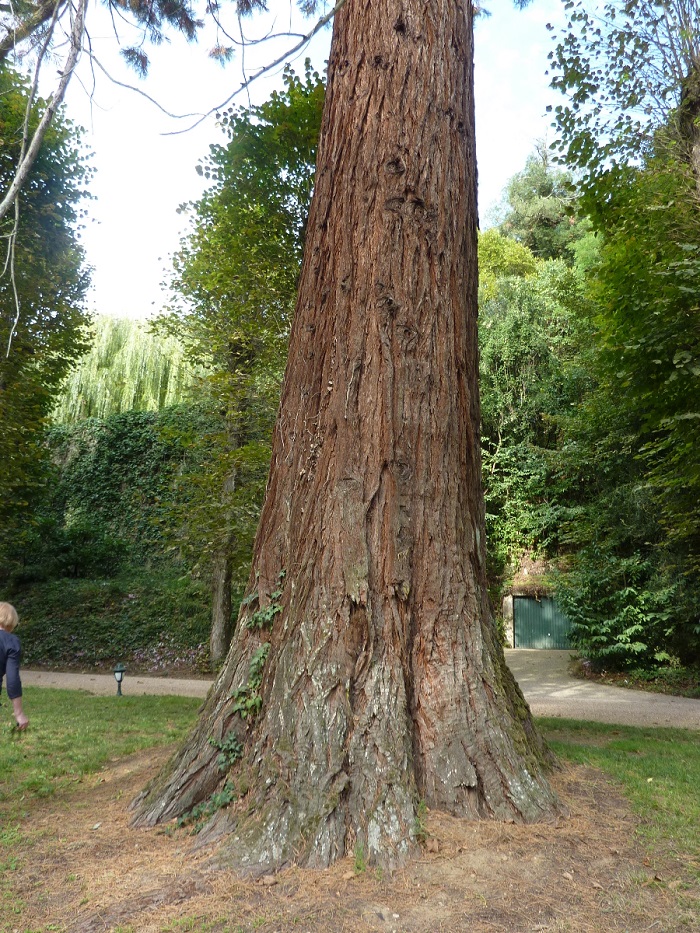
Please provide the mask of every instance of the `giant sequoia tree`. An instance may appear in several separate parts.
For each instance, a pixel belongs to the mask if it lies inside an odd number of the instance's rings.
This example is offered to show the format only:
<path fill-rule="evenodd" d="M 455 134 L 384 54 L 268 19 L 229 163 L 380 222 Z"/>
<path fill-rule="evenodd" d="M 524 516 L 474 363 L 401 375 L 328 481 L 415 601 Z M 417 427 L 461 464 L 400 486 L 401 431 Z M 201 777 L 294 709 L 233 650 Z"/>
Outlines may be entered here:
<path fill-rule="evenodd" d="M 412 848 L 417 802 L 462 816 L 526 820 L 546 819 L 558 806 L 543 774 L 545 752 L 499 647 L 486 595 L 483 506 L 479 460 L 476 316 L 476 188 L 472 86 L 472 7 L 452 0 L 348 0 L 336 16 L 312 208 L 266 499 L 256 541 L 249 590 L 226 663 L 185 746 L 138 802 L 136 822 L 151 824 L 182 814 L 227 782 L 232 805 L 217 811 L 204 831 L 210 839 L 229 834 L 221 856 L 249 871 L 267 870 L 293 860 L 322 867 L 361 844 L 368 859 L 387 865 L 399 863 Z"/>

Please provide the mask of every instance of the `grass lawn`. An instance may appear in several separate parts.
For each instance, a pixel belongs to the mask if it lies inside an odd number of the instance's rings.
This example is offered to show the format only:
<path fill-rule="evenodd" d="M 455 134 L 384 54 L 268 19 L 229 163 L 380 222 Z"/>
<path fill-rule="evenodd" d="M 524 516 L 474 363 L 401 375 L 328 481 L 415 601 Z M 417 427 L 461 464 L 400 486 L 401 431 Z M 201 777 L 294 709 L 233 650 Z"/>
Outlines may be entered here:
<path fill-rule="evenodd" d="M 660 845 L 691 860 L 688 865 L 700 878 L 700 732 L 665 728 L 638 728 L 552 718 L 537 721 L 552 748 L 560 758 L 575 763 L 588 764 L 603 771 L 616 782 L 642 820 L 639 833 L 651 852 Z"/>
<path fill-rule="evenodd" d="M 104 929 L 130 933 L 179 930 L 247 933 L 288 929 L 303 915 L 305 930 L 356 929 L 362 911 L 390 899 L 398 914 L 424 911 L 424 921 L 411 929 L 432 930 L 435 905 L 450 914 L 442 929 L 462 929 L 463 916 L 476 917 L 473 930 L 491 929 L 496 908 L 509 929 L 520 929 L 523 915 L 545 909 L 565 919 L 576 904 L 575 918 L 551 930 L 647 929 L 639 924 L 653 909 L 654 927 L 663 921 L 669 931 L 695 929 L 700 864 L 700 745 L 698 733 L 681 730 L 631 728 L 557 719 L 539 720 L 539 725 L 560 758 L 602 770 L 603 775 L 584 769 L 599 797 L 578 799 L 577 817 L 557 827 L 468 824 L 436 816 L 434 831 L 442 834 L 439 853 L 414 861 L 395 884 L 366 871 L 346 879 L 347 864 L 320 874 L 294 870 L 270 890 L 236 880 L 217 893 L 183 850 L 185 839 L 175 827 L 141 835 L 125 826 L 121 794 L 136 794 L 149 756 L 131 760 L 137 772 L 116 782 L 86 775 L 125 755 L 181 740 L 195 720 L 200 700 L 177 697 L 95 697 L 85 693 L 27 687 L 24 700 L 32 725 L 25 735 L 10 733 L 10 711 L 6 699 L 0 712 L 0 933 L 68 933 L 75 917 L 113 916 Z M 610 783 L 613 797 L 626 796 L 640 816 L 639 836 L 643 849 L 629 855 L 629 810 L 622 824 L 614 807 L 600 809 Z M 203 883 L 203 893 L 180 905 L 181 881 L 170 890 L 173 876 L 191 872 L 181 884 Z M 147 874 L 148 884 L 137 892 L 144 906 L 134 906 L 133 872 Z M 519 859 L 529 859 L 521 888 L 515 888 Z M 326 924 L 328 910 L 354 926 Z M 338 901 L 338 890 L 345 884 L 347 900 Z M 451 896 L 443 893 L 447 872 Z"/>
<path fill-rule="evenodd" d="M 126 696 L 98 697 L 82 692 L 25 686 L 23 699 L 25 711 L 30 718 L 30 728 L 24 733 L 11 732 L 11 707 L 4 693 L 0 710 L 0 827 L 5 829 L 10 821 L 18 819 L 37 800 L 53 794 L 83 775 L 99 770 L 107 761 L 125 756 L 142 749 L 172 743 L 183 737 L 195 720 L 201 700 L 184 697 Z"/>
<path fill-rule="evenodd" d="M 172 743 L 182 738 L 195 720 L 200 700 L 181 697 L 98 697 L 80 692 L 31 687 L 25 689 L 25 706 L 32 723 L 25 734 L 11 733 L 10 706 L 4 697 L 0 722 L 0 826 L 5 828 L 41 799 L 56 793 L 85 774 L 97 771 L 107 762 L 146 748 Z M 643 819 L 641 832 L 651 846 L 664 842 L 673 850 L 680 849 L 700 864 L 700 736 L 694 732 L 661 728 L 635 728 L 559 719 L 543 719 L 538 722 L 550 744 L 561 759 L 596 766 L 616 782 Z"/>
<path fill-rule="evenodd" d="M 57 795 L 87 774 L 97 771 L 109 761 L 146 749 L 174 742 L 183 737 L 195 720 L 201 700 L 182 697 L 98 697 L 82 692 L 25 686 L 23 693 L 24 707 L 30 719 L 30 727 L 24 734 L 12 731 L 11 705 L 3 693 L 0 711 L 0 918 L 21 917 L 25 904 L 13 891 L 13 876 L 32 849 L 32 834 L 27 836 L 25 828 L 48 796 Z M 17 929 L 15 921 L 7 928 L 0 923 L 0 930 Z"/>

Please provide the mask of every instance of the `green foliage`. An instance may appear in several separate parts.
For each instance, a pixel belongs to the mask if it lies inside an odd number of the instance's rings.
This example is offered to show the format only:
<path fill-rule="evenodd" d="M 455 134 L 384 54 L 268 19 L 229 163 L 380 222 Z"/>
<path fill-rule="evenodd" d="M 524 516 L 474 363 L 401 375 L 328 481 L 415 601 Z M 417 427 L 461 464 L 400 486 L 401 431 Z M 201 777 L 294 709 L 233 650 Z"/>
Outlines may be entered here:
<path fill-rule="evenodd" d="M 178 542 L 195 564 L 204 568 L 223 558 L 231 567 L 234 586 L 241 591 L 247 578 L 254 534 L 265 489 L 270 452 L 270 438 L 276 414 L 303 249 L 303 237 L 314 178 L 316 151 L 324 94 L 324 83 L 307 65 L 304 81 L 286 69 L 284 92 L 274 92 L 266 103 L 248 110 L 232 109 L 221 115 L 220 124 L 229 141 L 214 146 L 198 169 L 212 184 L 199 202 L 184 206 L 191 218 L 191 231 L 183 240 L 174 261 L 173 292 L 178 296 L 174 307 L 155 324 L 160 332 L 174 335 L 184 346 L 188 361 L 205 372 L 196 385 L 197 399 L 218 415 L 220 428 L 195 441 L 181 484 L 189 493 L 182 499 L 187 522 L 176 512 L 170 517 L 170 525 L 186 529 Z"/>
<path fill-rule="evenodd" d="M 24 663 L 31 665 L 45 665 L 60 669 L 111 669 L 116 660 L 126 663 L 128 670 L 155 673 L 178 671 L 208 670 L 208 640 L 210 625 L 208 590 L 202 581 L 183 576 L 177 569 L 160 564 L 157 572 L 126 570 L 111 579 L 57 579 L 22 587 L 12 592 L 12 601 L 20 615 Z"/>
<path fill-rule="evenodd" d="M 499 278 L 527 277 L 535 274 L 538 268 L 538 261 L 528 247 L 508 237 L 501 235 L 494 227 L 479 234 L 478 245 L 479 279 L 479 301 L 481 305 L 494 298 Z"/>
<path fill-rule="evenodd" d="M 200 831 L 208 820 L 220 810 L 226 807 L 237 799 L 238 795 L 233 785 L 227 781 L 221 790 L 213 793 L 205 800 L 197 804 L 190 810 L 179 817 L 177 823 L 179 827 L 192 825 L 192 834 Z"/>
<path fill-rule="evenodd" d="M 303 249 L 304 230 L 313 186 L 316 151 L 325 86 L 308 65 L 304 82 L 289 69 L 285 71 L 285 92 L 274 92 L 266 103 L 248 110 L 230 110 L 221 116 L 221 125 L 229 140 L 226 145 L 211 145 L 209 154 L 197 170 L 213 183 L 199 202 L 185 206 L 192 220 L 192 231 L 183 241 L 174 263 L 173 289 L 184 301 L 162 320 L 160 327 L 176 334 L 185 345 L 190 359 L 228 377 L 237 393 L 242 379 L 255 381 L 259 365 L 264 373 L 282 370 Z"/>
<path fill-rule="evenodd" d="M 661 154 L 648 157 L 643 167 L 603 174 L 595 186 L 600 196 L 592 220 L 602 234 L 598 261 L 589 278 L 589 292 L 595 303 L 596 352 L 588 360 L 596 388 L 568 426 L 565 447 L 572 510 L 566 535 L 576 551 L 561 587 L 561 604 L 575 623 L 575 640 L 586 654 L 597 661 L 620 666 L 653 665 L 678 657 L 691 663 L 700 657 L 700 589 L 696 579 L 700 562 L 700 452 L 696 441 L 700 382 L 700 330 L 697 311 L 697 285 L 700 230 L 692 181 L 673 156 Z"/>
<path fill-rule="evenodd" d="M 245 627 L 251 630 L 272 630 L 275 616 L 282 612 L 280 601 L 283 594 L 283 583 L 286 572 L 282 571 L 279 576 L 279 588 L 271 593 L 266 604 L 261 606 L 248 617 L 243 616 Z M 253 592 L 241 602 L 241 606 L 246 607 L 258 602 L 260 598 L 257 592 Z"/>
<path fill-rule="evenodd" d="M 543 259 L 563 259 L 570 263 L 572 259 L 571 248 L 586 232 L 588 225 L 577 216 L 578 207 L 576 191 L 570 174 L 553 166 L 547 148 L 540 143 L 536 153 L 528 157 L 524 170 L 512 177 L 508 183 L 500 213 L 499 231 L 504 235 L 526 246 L 534 256 Z"/>
<path fill-rule="evenodd" d="M 599 182 L 650 156 L 660 143 L 673 149 L 680 146 L 688 156 L 682 137 L 689 135 L 687 123 L 698 116 L 700 104 L 699 64 L 700 60 L 700 10 L 695 0 L 680 4 L 666 0 L 640 0 L 634 3 L 614 0 L 594 9 L 582 0 L 567 0 L 569 19 L 551 55 L 552 86 L 566 94 L 568 101 L 553 108 L 558 136 L 555 145 L 567 165 L 583 174 L 579 186 L 587 201 L 586 211 L 602 202 Z"/>
<path fill-rule="evenodd" d="M 579 363 L 579 351 L 587 336 L 582 313 L 585 304 L 578 276 L 560 261 L 540 264 L 538 274 L 525 279 L 503 278 L 496 280 L 492 297 L 482 306 L 480 336 L 480 382 L 482 406 L 482 454 L 490 569 L 493 578 L 525 552 L 546 556 L 557 551 L 561 505 L 552 486 L 552 473 L 557 460 L 560 435 L 559 421 L 580 398 L 588 382 L 586 371 Z"/>
<path fill-rule="evenodd" d="M 282 607 L 277 603 L 272 601 L 255 612 L 246 621 L 246 627 L 250 629 L 271 629 L 273 625 L 275 615 L 282 613 Z"/>
<path fill-rule="evenodd" d="M 54 428 L 48 435 L 48 446 L 56 463 L 51 470 L 52 488 L 36 505 L 34 514 L 9 537 L 5 547 L 3 576 L 17 583 L 63 575 L 75 577 L 117 572 L 127 558 L 143 560 L 158 558 L 156 521 L 162 498 L 167 496 L 182 453 L 182 446 L 166 444 L 157 430 L 157 416 L 148 414 L 128 413 L 105 421 L 89 420 L 72 427 Z"/>
<path fill-rule="evenodd" d="M 161 323 L 160 338 L 131 322 L 97 321 L 93 349 L 68 386 L 56 414 L 57 420 L 81 422 L 56 426 L 47 438 L 54 462 L 49 495 L 36 505 L 29 525 L 16 531 L 8 548 L 4 576 L 17 584 L 59 576 L 88 577 L 120 574 L 127 580 L 135 563 L 157 569 L 165 578 L 189 571 L 205 582 L 217 555 L 225 552 L 236 591 L 241 592 L 249 570 L 252 543 L 267 476 L 270 434 L 277 404 L 313 170 L 323 91 L 321 80 L 307 71 L 305 84 L 287 73 L 287 90 L 253 111 L 229 111 L 222 120 L 230 145 L 213 147 L 202 170 L 215 184 L 193 210 L 193 231 L 176 263 L 177 284 L 185 307 Z M 102 606 L 88 627 L 95 649 L 71 639 L 70 650 L 58 649 L 47 632 L 36 633 L 46 660 L 71 657 L 95 665 L 106 661 L 110 650 L 131 657 L 140 665 L 203 655 L 201 630 L 195 642 L 180 637 L 177 608 L 173 612 L 173 633 L 155 622 L 161 617 L 154 607 L 153 625 L 136 625 L 133 642 L 107 635 L 119 622 L 116 607 Z M 181 397 L 196 370 L 197 405 L 166 406 L 167 401 Z M 277 612 L 274 606 L 259 610 L 252 624 L 265 628 Z M 199 591 L 194 615 L 201 625 L 204 605 Z M 247 707 L 251 712 L 257 701 L 251 692 Z M 179 339 L 187 349 L 185 362 Z"/>
<path fill-rule="evenodd" d="M 12 598 L 23 616 L 25 658 L 31 662 L 67 667 L 108 667 L 116 660 L 126 661 L 133 670 L 207 669 L 210 625 L 209 593 L 205 578 L 193 573 L 176 540 L 188 530 L 172 528 L 165 523 L 177 498 L 189 494 L 180 482 L 191 460 L 192 437 L 205 437 L 210 430 L 220 430 L 220 421 L 194 406 L 182 406 L 157 412 L 127 412 L 104 420 L 88 419 L 77 424 L 53 427 L 47 439 L 55 461 L 50 493 L 7 543 L 2 568 L 2 583 L 12 588 Z"/>
<path fill-rule="evenodd" d="M 59 111 L 45 138 L 44 144 L 19 199 L 19 221 L 12 260 L 10 239 L 15 219 L 13 212 L 0 223 L 0 242 L 4 243 L 0 266 L 0 496 L 0 526 L 3 530 L 0 553 L 11 523 L 17 527 L 27 513 L 29 504 L 45 484 L 46 455 L 43 446 L 43 429 L 62 381 L 76 358 L 86 349 L 85 327 L 89 320 L 82 307 L 89 279 L 79 240 L 80 206 L 90 174 L 77 130 Z M 0 189 L 7 190 L 19 158 L 28 92 L 27 82 L 5 64 L 0 71 Z M 30 116 L 30 127 L 36 125 L 40 100 Z M 17 320 L 9 356 L 7 350 L 16 316 Z"/>
<path fill-rule="evenodd" d="M 700 226 L 694 188 L 675 161 L 657 157 L 648 161 L 643 171 L 633 172 L 610 192 L 608 209 L 605 213 L 606 235 L 594 294 L 598 302 L 602 350 L 600 362 L 606 392 L 626 407 L 638 428 L 640 442 L 638 452 L 670 539 L 688 550 L 690 566 L 700 569 L 700 450 L 697 443 L 697 427 L 700 422 L 700 322 L 697 299 L 700 283 Z"/>
<path fill-rule="evenodd" d="M 70 375 L 62 390 L 52 416 L 56 423 L 72 423 L 87 418 L 104 418 L 129 411 L 156 411 L 184 402 L 187 389 L 195 379 L 195 373 L 184 359 L 182 348 L 173 337 L 158 338 L 150 332 L 145 325 L 137 321 L 107 317 L 97 317 L 90 329 L 91 348 Z"/>
<path fill-rule="evenodd" d="M 426 823 L 428 809 L 425 800 L 420 799 L 416 808 L 416 814 L 414 822 L 414 837 L 419 843 L 423 843 L 427 840 L 428 834 Z"/>
<path fill-rule="evenodd" d="M 54 541 L 43 539 L 41 550 L 45 551 L 47 543 L 53 546 L 49 560 L 53 559 L 55 569 L 58 574 L 71 577 L 88 576 L 110 576 L 115 574 L 127 556 L 128 548 L 126 542 L 111 535 L 107 526 L 98 519 L 90 518 L 83 512 L 78 512 L 69 516 L 63 528 L 55 529 Z"/>
<path fill-rule="evenodd" d="M 360 843 L 356 843 L 354 850 L 354 870 L 356 874 L 361 874 L 366 872 L 367 866 L 367 860 L 364 846 Z"/>
<path fill-rule="evenodd" d="M 624 675 L 624 685 L 647 691 L 696 699 L 700 699 L 700 667 L 691 668 L 678 666 L 650 669 L 630 668 Z M 619 684 L 621 675 L 617 675 L 613 682 Z"/>
<path fill-rule="evenodd" d="M 262 681 L 264 666 L 270 647 L 270 642 L 265 642 L 253 654 L 250 664 L 248 681 L 244 687 L 237 689 L 231 694 L 231 698 L 234 702 L 232 708 L 232 713 L 239 713 L 242 719 L 255 718 L 262 707 L 262 698 L 259 692 Z"/>
<path fill-rule="evenodd" d="M 653 667 L 680 659 L 691 664 L 700 658 L 700 453 L 696 440 L 700 391 L 700 335 L 697 300 L 700 269 L 700 223 L 697 210 L 700 170 L 691 152 L 700 139 L 699 11 L 696 3 L 676 4 L 652 0 L 634 4 L 612 1 L 593 14 L 583 3 L 571 0 L 567 27 L 553 55 L 553 85 L 568 94 L 568 102 L 554 109 L 559 138 L 554 147 L 578 174 L 579 206 L 588 214 L 596 243 L 581 241 L 576 253 L 585 271 L 590 306 L 591 342 L 582 359 L 590 375 L 590 389 L 582 405 L 562 421 L 561 455 L 551 490 L 562 506 L 562 543 L 569 553 L 557 597 L 574 623 L 574 637 L 581 650 L 601 666 Z"/>
<path fill-rule="evenodd" d="M 127 544 L 131 561 L 153 561 L 163 556 L 172 543 L 163 530 L 163 524 L 169 515 L 173 500 L 186 493 L 179 484 L 181 473 L 189 468 L 193 440 L 220 430 L 220 421 L 204 409 L 182 405 L 156 412 L 129 411 L 103 419 L 88 419 L 71 426 L 56 426 L 49 434 L 48 441 L 60 471 L 53 498 L 53 505 L 69 528 L 77 522 L 97 528 L 104 527 L 117 539 Z"/>
<path fill-rule="evenodd" d="M 678 600 L 678 584 L 671 579 L 662 579 L 654 561 L 639 550 L 623 557 L 606 541 L 603 545 L 582 548 L 577 554 L 574 566 L 564 578 L 557 590 L 557 600 L 573 625 L 572 642 L 599 665 L 608 665 L 616 669 L 640 665 L 648 666 L 670 661 L 675 607 Z"/>
<path fill-rule="evenodd" d="M 221 741 L 210 738 L 210 744 L 219 750 L 220 754 L 217 758 L 217 765 L 221 771 L 227 771 L 242 757 L 243 751 L 243 746 L 236 734 L 232 731 Z"/>
<path fill-rule="evenodd" d="M 558 600 L 573 622 L 575 645 L 598 664 L 625 669 L 697 662 L 700 652 L 700 511 L 700 450 L 696 441 L 700 387 L 700 337 L 697 300 L 700 271 L 700 225 L 697 212 L 697 180 L 689 170 L 681 147 L 668 147 L 669 134 L 657 127 L 656 139 L 638 148 L 636 166 L 597 166 L 584 178 L 579 206 L 590 214 L 566 249 L 577 265 L 571 270 L 556 262 L 540 263 L 534 272 L 502 263 L 502 239 L 492 234 L 491 256 L 482 237 L 481 349 L 482 441 L 490 578 L 499 577 L 525 553 L 559 562 Z M 557 215 L 567 223 L 568 209 L 551 215 L 538 210 L 538 177 L 557 181 L 548 165 L 532 160 L 509 188 L 524 198 L 525 206 L 515 219 L 538 236 L 551 237 Z M 560 177 L 571 203 L 570 181 Z"/>

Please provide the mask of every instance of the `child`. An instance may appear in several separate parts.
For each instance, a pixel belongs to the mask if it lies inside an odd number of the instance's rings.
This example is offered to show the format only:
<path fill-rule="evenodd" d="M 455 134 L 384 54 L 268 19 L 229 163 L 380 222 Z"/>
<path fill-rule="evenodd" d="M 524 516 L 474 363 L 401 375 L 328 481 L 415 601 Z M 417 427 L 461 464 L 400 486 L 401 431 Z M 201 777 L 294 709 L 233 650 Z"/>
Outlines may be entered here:
<path fill-rule="evenodd" d="M 19 621 L 18 615 L 13 606 L 5 602 L 0 602 L 0 691 L 2 687 L 3 677 L 7 676 L 6 688 L 8 697 L 12 702 L 14 716 L 19 730 L 25 730 L 30 722 L 22 710 L 22 688 L 19 673 L 19 667 L 21 656 L 21 648 L 19 639 L 13 633 Z"/>

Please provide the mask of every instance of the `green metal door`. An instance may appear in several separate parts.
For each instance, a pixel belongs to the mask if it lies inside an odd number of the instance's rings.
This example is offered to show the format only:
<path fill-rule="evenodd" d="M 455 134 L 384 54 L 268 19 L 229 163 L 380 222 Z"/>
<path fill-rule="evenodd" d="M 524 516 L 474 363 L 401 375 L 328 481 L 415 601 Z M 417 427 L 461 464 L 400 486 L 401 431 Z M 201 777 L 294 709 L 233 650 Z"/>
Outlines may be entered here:
<path fill-rule="evenodd" d="M 570 622 L 557 606 L 554 600 L 549 598 L 536 599 L 529 597 L 516 597 L 514 599 L 514 640 L 516 648 L 567 649 L 571 647 L 569 639 Z"/>

